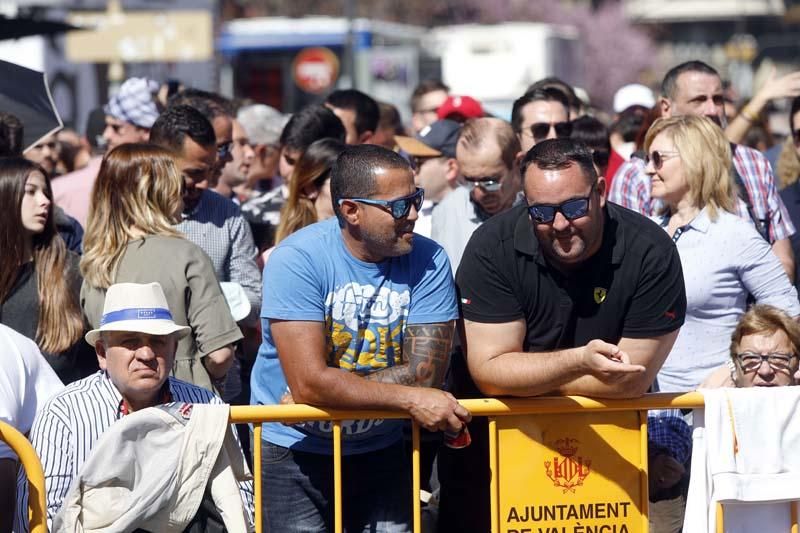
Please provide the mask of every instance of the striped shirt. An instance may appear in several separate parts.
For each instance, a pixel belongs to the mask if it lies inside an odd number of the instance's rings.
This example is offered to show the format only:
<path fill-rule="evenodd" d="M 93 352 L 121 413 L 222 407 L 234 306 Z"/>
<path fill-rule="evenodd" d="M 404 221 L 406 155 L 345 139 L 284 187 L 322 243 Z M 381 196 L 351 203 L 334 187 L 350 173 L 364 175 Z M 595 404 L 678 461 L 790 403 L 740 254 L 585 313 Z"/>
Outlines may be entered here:
<path fill-rule="evenodd" d="M 211 260 L 216 276 L 220 282 L 235 282 L 243 287 L 251 306 L 251 317 L 257 317 L 261 298 L 261 275 L 255 260 L 257 253 L 251 230 L 241 213 L 239 206 L 230 200 L 212 191 L 202 192 L 199 203 L 188 213 L 184 213 L 182 222 L 177 225 L 177 229 L 186 235 L 189 240 L 201 248 Z"/>
<path fill-rule="evenodd" d="M 769 220 L 769 235 L 771 243 L 788 238 L 795 233 L 795 228 L 784 205 L 777 192 L 772 171 L 767 160 L 760 152 L 745 146 L 737 145 L 733 157 L 733 163 L 741 178 L 751 202 L 755 217 L 760 220 Z M 612 181 L 608 194 L 608 200 L 647 216 L 657 215 L 661 204 L 650 198 L 651 179 L 645 172 L 645 162 L 641 159 L 633 157 L 619 168 Z M 745 203 L 739 199 L 737 206 L 737 213 L 742 219 L 751 220 Z"/>
<path fill-rule="evenodd" d="M 30 439 L 42 463 L 45 479 L 48 528 L 62 505 L 72 482 L 88 457 L 95 443 L 106 430 L 122 416 L 122 396 L 103 370 L 73 383 L 49 400 L 38 415 L 31 430 Z M 172 399 L 177 402 L 222 404 L 222 400 L 207 390 L 169 376 L 169 387 Z M 22 473 L 18 487 L 18 524 L 25 524 L 25 528 L 19 527 L 14 531 L 27 531 L 27 481 Z M 240 484 L 242 496 L 249 518 L 253 523 L 253 483 L 249 481 Z"/>

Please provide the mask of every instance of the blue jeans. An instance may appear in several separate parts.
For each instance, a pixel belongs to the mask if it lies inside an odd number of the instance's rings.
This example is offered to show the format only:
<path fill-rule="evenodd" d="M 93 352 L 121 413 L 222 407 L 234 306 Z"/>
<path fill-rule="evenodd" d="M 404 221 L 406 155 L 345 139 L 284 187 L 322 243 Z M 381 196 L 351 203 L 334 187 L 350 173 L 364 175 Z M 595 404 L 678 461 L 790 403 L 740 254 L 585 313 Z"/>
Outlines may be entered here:
<path fill-rule="evenodd" d="M 263 441 L 262 446 L 262 511 L 264 530 L 271 533 L 315 533 L 333 530 L 334 518 L 333 456 L 295 451 Z M 412 531 L 412 490 L 410 464 L 401 442 L 384 449 L 367 453 L 342 457 L 342 504 L 343 528 L 346 533 L 407 533 Z"/>

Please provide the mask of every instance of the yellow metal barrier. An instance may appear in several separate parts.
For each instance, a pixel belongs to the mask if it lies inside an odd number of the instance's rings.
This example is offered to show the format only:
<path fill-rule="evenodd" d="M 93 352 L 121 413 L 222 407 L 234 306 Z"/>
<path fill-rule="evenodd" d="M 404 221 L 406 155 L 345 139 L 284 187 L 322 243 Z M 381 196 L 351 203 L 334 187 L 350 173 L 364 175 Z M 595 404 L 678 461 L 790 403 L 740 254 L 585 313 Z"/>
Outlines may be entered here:
<path fill-rule="evenodd" d="M 652 409 L 703 407 L 703 397 L 700 393 L 676 394 L 650 394 L 638 399 L 614 400 L 593 399 L 582 397 L 546 397 L 522 399 L 475 399 L 461 400 L 461 404 L 475 416 L 489 416 L 489 456 L 492 485 L 490 495 L 493 533 L 499 532 L 499 507 L 497 482 L 498 462 L 498 437 L 497 417 L 516 415 L 536 415 L 560 413 L 631 411 L 640 411 L 639 423 L 642 429 L 646 429 L 646 411 Z M 341 421 L 355 419 L 397 419 L 410 418 L 405 413 L 386 411 L 346 411 L 321 409 L 305 405 L 275 405 L 271 406 L 231 406 L 231 423 L 283 422 L 287 423 L 328 420 L 334 421 L 334 518 L 335 532 L 340 533 L 342 528 L 341 489 Z M 415 533 L 421 533 L 421 509 L 418 495 L 420 486 L 419 459 L 419 427 L 412 423 L 413 525 Z M 261 501 L 261 426 L 257 425 L 254 437 L 255 445 L 254 469 L 256 490 L 256 532 L 262 532 Z M 646 458 L 645 454 L 643 475 L 640 482 L 642 493 L 647 495 Z M 642 449 L 646 450 L 646 430 L 642 437 Z M 647 509 L 643 501 L 645 517 Z"/>
<path fill-rule="evenodd" d="M 29 487 L 29 524 L 31 533 L 46 533 L 46 508 L 44 475 L 41 463 L 33 447 L 25 436 L 9 424 L 0 421 L 0 440 L 5 441 L 18 457 L 22 466 L 25 470 Z"/>

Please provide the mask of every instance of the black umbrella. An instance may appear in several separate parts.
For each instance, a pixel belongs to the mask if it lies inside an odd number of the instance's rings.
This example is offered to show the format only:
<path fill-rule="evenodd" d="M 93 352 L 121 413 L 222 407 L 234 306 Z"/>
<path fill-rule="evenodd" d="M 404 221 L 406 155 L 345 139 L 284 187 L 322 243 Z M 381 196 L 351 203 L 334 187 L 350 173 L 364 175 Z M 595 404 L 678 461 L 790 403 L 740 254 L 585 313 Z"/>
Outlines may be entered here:
<path fill-rule="evenodd" d="M 58 131 L 63 127 L 63 123 L 54 105 L 47 82 L 46 74 L 4 61 L 0 60 L 0 110 L 13 114 L 24 124 L 24 146 L 26 150 L 47 136 Z"/>
<path fill-rule="evenodd" d="M 61 21 L 34 18 L 30 16 L 7 17 L 0 14 L 0 40 L 11 39 L 15 39 L 23 37 L 39 35 L 55 35 L 64 33 L 70 31 L 84 29 Z"/>

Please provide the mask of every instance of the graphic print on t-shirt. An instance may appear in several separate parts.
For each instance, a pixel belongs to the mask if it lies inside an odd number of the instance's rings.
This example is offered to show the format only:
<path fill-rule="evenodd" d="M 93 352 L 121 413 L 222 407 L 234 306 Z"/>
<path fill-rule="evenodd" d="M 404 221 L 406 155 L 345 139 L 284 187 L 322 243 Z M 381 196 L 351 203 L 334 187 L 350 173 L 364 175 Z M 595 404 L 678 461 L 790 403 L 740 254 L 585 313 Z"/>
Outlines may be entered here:
<path fill-rule="evenodd" d="M 370 284 L 360 284 L 356 282 L 351 282 L 327 294 L 325 303 L 328 340 L 329 365 L 360 374 L 367 374 L 402 362 L 402 338 L 410 301 L 410 291 L 406 288 L 401 293 L 385 286 L 377 287 Z"/>

